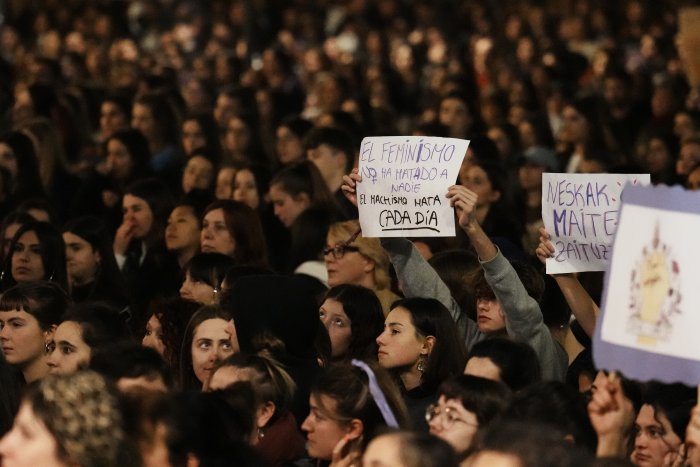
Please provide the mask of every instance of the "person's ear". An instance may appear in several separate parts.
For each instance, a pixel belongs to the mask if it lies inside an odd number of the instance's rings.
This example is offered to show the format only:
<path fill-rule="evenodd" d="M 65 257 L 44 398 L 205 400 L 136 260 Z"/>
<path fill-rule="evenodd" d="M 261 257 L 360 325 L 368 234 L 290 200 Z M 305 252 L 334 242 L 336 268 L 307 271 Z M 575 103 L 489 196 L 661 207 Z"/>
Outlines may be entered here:
<path fill-rule="evenodd" d="M 102 260 L 100 252 L 97 250 L 93 250 L 95 255 L 95 260 L 98 265 L 101 265 L 101 262 Z"/>
<path fill-rule="evenodd" d="M 433 336 L 427 336 L 425 339 L 421 348 L 421 355 L 425 356 L 429 356 L 431 353 L 434 347 L 436 342 L 436 338 Z"/>
<path fill-rule="evenodd" d="M 262 406 L 258 408 L 257 412 L 256 417 L 257 428 L 262 428 L 266 426 L 269 421 L 273 416 L 276 410 L 275 404 L 271 401 L 266 401 Z"/>
<path fill-rule="evenodd" d="M 489 196 L 489 201 L 492 203 L 494 203 L 498 201 L 501 197 L 501 192 L 496 190 L 495 190 L 493 191 L 492 192 L 490 198 Z"/>
<path fill-rule="evenodd" d="M 360 439 L 364 433 L 364 425 L 362 421 L 358 419 L 352 419 L 350 423 L 347 431 L 347 435 L 350 440 Z"/>
<path fill-rule="evenodd" d="M 363 270 L 365 273 L 369 273 L 373 272 L 376 266 L 376 265 L 375 261 L 365 256 L 363 256 L 364 262 Z"/>

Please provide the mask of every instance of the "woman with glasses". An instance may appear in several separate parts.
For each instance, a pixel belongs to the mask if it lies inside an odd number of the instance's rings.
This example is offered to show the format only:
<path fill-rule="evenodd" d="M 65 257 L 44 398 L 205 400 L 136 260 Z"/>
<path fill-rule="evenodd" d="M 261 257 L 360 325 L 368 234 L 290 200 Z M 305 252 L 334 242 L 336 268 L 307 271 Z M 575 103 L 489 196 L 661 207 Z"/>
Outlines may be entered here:
<path fill-rule="evenodd" d="M 327 237 L 327 246 L 323 252 L 328 276 L 328 285 L 332 287 L 342 284 L 352 284 L 367 287 L 375 292 L 381 303 L 385 316 L 389 313 L 392 303 L 401 298 L 390 290 L 389 259 L 378 238 L 367 238 L 362 236 L 358 220 L 352 220 L 331 224 Z"/>
<path fill-rule="evenodd" d="M 493 420 L 504 411 L 510 401 L 511 395 L 510 389 L 502 383 L 478 377 L 467 375 L 460 375 L 444 382 L 438 390 L 439 399 L 435 404 L 431 404 L 426 410 L 425 415 L 431 433 L 449 443 L 461 459 L 466 458 L 472 446 L 473 439 L 478 430 Z"/>

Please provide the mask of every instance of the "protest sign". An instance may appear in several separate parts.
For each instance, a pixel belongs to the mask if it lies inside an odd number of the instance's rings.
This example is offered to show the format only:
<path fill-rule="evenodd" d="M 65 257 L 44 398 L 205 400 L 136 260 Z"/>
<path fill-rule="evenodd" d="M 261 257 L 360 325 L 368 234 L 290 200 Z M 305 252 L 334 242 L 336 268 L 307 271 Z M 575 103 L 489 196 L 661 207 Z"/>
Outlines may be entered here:
<path fill-rule="evenodd" d="M 546 260 L 546 272 L 549 274 L 604 270 L 612 254 L 612 240 L 617 227 L 621 193 L 627 181 L 633 185 L 647 185 L 651 182 L 649 174 L 579 174 L 543 173 L 542 218 L 546 229 L 555 248 L 554 256 Z"/>
<path fill-rule="evenodd" d="M 619 215 L 619 224 L 614 242 L 613 254 L 606 276 L 602 307 L 595 331 L 593 349 L 596 368 L 622 371 L 627 377 L 642 380 L 658 380 L 666 382 L 682 382 L 692 386 L 700 384 L 700 346 L 697 333 L 700 328 L 700 289 L 697 285 L 697 279 L 700 275 L 700 249 L 697 244 L 700 233 L 700 193 L 687 192 L 678 187 L 627 187 Z"/>
<path fill-rule="evenodd" d="M 359 171 L 363 181 L 357 185 L 357 196 L 360 221 L 363 237 L 393 237 L 416 236 L 455 236 L 454 211 L 446 197 L 447 188 L 456 182 L 460 167 L 470 141 L 451 138 L 404 136 L 368 137 L 362 140 L 359 156 Z"/>

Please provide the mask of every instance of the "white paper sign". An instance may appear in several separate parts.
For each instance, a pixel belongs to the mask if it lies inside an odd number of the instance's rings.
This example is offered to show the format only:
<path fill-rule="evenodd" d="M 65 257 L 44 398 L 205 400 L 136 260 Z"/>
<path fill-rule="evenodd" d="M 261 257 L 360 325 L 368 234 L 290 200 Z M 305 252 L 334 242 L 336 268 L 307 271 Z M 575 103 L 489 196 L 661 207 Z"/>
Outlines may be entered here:
<path fill-rule="evenodd" d="M 542 191 L 542 220 L 555 248 L 554 257 L 546 260 L 546 272 L 549 274 L 604 270 L 612 255 L 612 245 L 618 222 L 618 215 L 622 191 L 626 183 L 634 185 L 647 185 L 651 182 L 649 174 L 580 174 L 544 173 Z"/>
<path fill-rule="evenodd" d="M 359 156 L 359 169 L 363 182 L 357 185 L 357 193 L 359 216 L 363 237 L 403 237 L 407 236 L 432 237 L 455 235 L 454 211 L 446 197 L 447 188 L 455 183 L 469 144 L 468 140 L 449 138 L 406 136 L 367 137 L 362 140 Z"/>

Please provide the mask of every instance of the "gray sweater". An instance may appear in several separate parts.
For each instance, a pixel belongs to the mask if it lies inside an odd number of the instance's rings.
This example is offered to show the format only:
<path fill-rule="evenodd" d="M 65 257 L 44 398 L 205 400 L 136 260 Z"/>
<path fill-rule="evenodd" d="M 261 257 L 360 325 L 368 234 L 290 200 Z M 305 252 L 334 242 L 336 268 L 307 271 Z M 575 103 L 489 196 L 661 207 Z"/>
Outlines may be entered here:
<path fill-rule="evenodd" d="M 566 352 L 560 344 L 554 340 L 543 319 L 539 305 L 527 292 L 509 261 L 499 251 L 495 258 L 488 261 L 480 261 L 485 273 L 485 277 L 499 302 L 505 317 L 507 335 L 513 339 L 527 343 L 534 349 L 540 364 L 543 379 L 565 381 L 568 359 Z M 447 287 L 435 271 L 424 259 L 410 241 L 404 238 L 382 238 L 382 244 L 390 257 L 405 296 L 410 297 L 418 296 L 435 298 L 447 307 L 455 322 L 468 350 L 477 342 L 488 336 L 479 331 L 477 324 L 463 313 Z"/>

